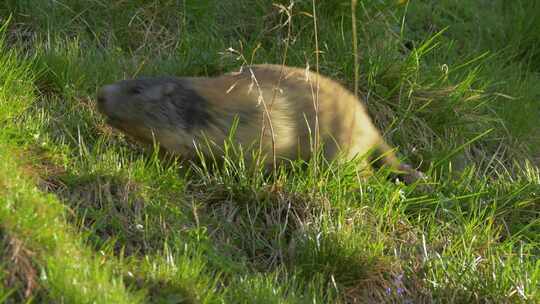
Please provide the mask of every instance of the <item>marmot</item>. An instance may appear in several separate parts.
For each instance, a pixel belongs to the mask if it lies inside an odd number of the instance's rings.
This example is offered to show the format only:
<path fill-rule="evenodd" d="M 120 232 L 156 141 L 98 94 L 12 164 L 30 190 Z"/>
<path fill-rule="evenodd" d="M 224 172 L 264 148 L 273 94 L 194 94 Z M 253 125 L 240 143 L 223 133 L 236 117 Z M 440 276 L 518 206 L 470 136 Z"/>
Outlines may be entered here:
<path fill-rule="evenodd" d="M 197 150 L 206 147 L 207 140 L 222 146 L 237 118 L 237 124 L 233 139 L 246 148 L 255 142 L 265 156 L 265 163 L 270 166 L 277 160 L 302 158 L 307 161 L 312 154 L 315 130 L 319 131 L 318 141 L 321 145 L 325 159 L 332 160 L 341 155 L 346 161 L 372 150 L 382 163 L 401 173 L 406 183 L 411 183 L 424 175 L 407 165 L 400 163 L 370 119 L 360 100 L 340 84 L 324 76 L 305 69 L 275 65 L 255 65 L 244 67 L 241 71 L 214 77 L 160 77 L 126 80 L 102 87 L 98 94 L 98 110 L 105 115 L 109 124 L 142 142 L 151 144 L 155 141 L 167 151 L 189 158 L 195 157 Z M 317 112 L 314 104 L 318 104 Z M 214 155 L 221 152 L 213 151 Z"/>

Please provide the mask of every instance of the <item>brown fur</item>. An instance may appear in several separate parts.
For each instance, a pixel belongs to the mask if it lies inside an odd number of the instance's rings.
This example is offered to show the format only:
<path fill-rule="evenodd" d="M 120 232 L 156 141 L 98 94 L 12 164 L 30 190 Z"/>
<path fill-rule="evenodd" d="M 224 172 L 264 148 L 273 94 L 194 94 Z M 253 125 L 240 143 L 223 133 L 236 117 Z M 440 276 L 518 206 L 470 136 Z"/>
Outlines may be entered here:
<path fill-rule="evenodd" d="M 245 66 L 242 71 L 211 78 L 155 78 L 123 81 L 101 88 L 98 99 L 100 111 L 107 116 L 112 125 L 143 142 L 152 142 L 153 138 L 168 151 L 190 157 L 194 157 L 194 143 L 201 143 L 203 136 L 218 144 L 222 144 L 229 134 L 234 119 L 239 118 L 234 140 L 246 147 L 254 143 L 259 143 L 268 165 L 272 165 L 274 152 L 277 160 L 301 158 L 307 160 L 312 155 L 317 116 L 320 136 L 319 141 L 323 146 L 323 156 L 331 161 L 341 155 L 345 161 L 374 150 L 385 164 L 398 171 L 404 171 L 406 183 L 421 178 L 422 174 L 399 162 L 371 121 L 361 102 L 353 94 L 338 83 L 326 77 L 304 69 L 274 65 Z M 318 115 L 316 115 L 314 99 L 318 101 Z"/>

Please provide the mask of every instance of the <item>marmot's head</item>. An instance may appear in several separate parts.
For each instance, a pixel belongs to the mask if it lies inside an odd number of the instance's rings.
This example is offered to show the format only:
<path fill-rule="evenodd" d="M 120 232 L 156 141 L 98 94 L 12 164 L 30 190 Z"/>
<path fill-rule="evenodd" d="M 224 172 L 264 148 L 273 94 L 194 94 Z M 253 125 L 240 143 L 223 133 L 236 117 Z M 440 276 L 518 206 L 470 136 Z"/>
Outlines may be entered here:
<path fill-rule="evenodd" d="M 155 139 L 160 142 L 170 139 L 170 133 L 179 135 L 191 132 L 194 128 L 205 126 L 209 120 L 206 107 L 206 101 L 193 90 L 188 87 L 183 80 L 175 78 L 147 78 L 143 79 L 124 80 L 102 87 L 98 93 L 98 110 L 107 117 L 107 123 L 143 142 L 150 143 Z"/>

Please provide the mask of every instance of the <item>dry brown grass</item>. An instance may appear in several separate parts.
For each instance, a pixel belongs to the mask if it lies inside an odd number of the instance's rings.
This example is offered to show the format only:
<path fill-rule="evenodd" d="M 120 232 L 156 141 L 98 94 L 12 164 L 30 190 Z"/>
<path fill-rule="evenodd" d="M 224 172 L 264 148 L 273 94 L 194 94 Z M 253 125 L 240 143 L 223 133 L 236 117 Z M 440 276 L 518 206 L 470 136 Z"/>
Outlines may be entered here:
<path fill-rule="evenodd" d="M 22 301 L 31 299 L 41 288 L 39 284 L 39 271 L 34 260 L 36 256 L 25 244 L 22 240 L 6 233 L 0 226 L 0 260 L 3 261 L 0 270 L 0 277 L 4 280 L 2 282 L 7 289 L 13 289 L 16 294 L 11 296 L 12 300 L 17 299 Z"/>

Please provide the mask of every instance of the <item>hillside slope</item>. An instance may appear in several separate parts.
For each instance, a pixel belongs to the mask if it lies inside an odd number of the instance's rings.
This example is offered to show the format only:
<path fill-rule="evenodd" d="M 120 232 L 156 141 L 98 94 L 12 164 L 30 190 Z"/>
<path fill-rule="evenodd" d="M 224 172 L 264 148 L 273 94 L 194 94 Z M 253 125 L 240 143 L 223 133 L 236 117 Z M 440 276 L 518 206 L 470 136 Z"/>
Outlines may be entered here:
<path fill-rule="evenodd" d="M 535 1 L 359 1 L 353 26 L 350 1 L 247 1 L 190 0 L 178 1 L 28 1 L 4 0 L 0 8 L 0 302 L 11 303 L 428 303 L 540 302 L 540 172 L 540 4 Z M 354 163 L 340 164 L 313 162 L 266 175 L 245 165 L 237 154 L 229 153 L 227 162 L 192 165 L 176 160 L 161 160 L 156 152 L 146 151 L 106 125 L 94 106 L 97 89 L 103 84 L 137 75 L 215 75 L 240 68 L 244 64 L 267 62 L 309 67 L 344 83 L 353 90 L 356 85 L 374 120 L 401 156 L 428 173 L 432 190 L 428 192 L 387 179 L 388 172 L 383 170 L 360 182 L 353 171 Z M 357 30 L 358 66 L 353 58 L 353 27 Z"/>

